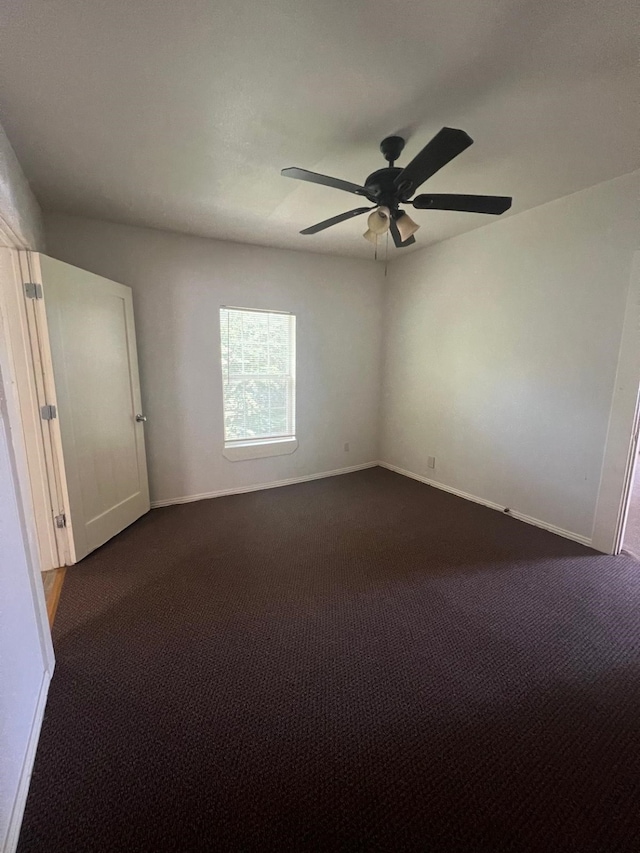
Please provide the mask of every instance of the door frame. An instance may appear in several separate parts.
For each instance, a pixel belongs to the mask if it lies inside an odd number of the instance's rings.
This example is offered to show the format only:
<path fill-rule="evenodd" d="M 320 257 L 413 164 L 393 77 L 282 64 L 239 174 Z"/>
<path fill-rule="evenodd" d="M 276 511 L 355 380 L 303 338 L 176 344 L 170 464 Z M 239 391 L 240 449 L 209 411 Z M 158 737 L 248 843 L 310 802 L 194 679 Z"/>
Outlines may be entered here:
<path fill-rule="evenodd" d="M 5 300 L 7 275 L 13 278 L 13 267 L 7 268 L 7 259 L 11 259 L 10 250 L 0 246 L 0 404 L 2 408 L 2 416 L 8 429 L 9 450 L 16 477 L 17 493 L 27 560 L 30 568 L 29 576 L 44 667 L 44 677 L 47 684 L 53 674 L 55 660 L 43 586 L 40 576 L 41 567 L 40 552 L 35 513 L 35 504 L 32 498 L 28 454 L 22 422 L 22 415 L 11 337 L 8 333 L 8 320 Z"/>
<path fill-rule="evenodd" d="M 8 825 L 3 827 L 5 850 L 14 850 L 17 845 L 49 687 L 55 665 L 55 658 L 45 599 L 44 588 L 40 574 L 42 568 L 28 456 L 19 393 L 19 378 L 16 374 L 16 340 L 20 340 L 21 328 L 16 329 L 10 320 L 7 296 L 15 294 L 16 280 L 20 278 L 17 249 L 24 249 L 38 242 L 38 209 L 24 182 L 26 193 L 21 200 L 0 193 L 0 428 L 6 441 L 11 473 L 9 487 L 15 493 L 23 550 L 18 559 L 26 568 L 35 618 L 36 631 L 42 658 L 42 670 L 39 694 L 34 703 L 30 731 L 21 763 L 16 787 L 7 793 L 13 800 Z M 18 164 L 10 162 L 8 192 L 10 196 L 23 179 Z"/>
<path fill-rule="evenodd" d="M 617 555 L 621 552 L 639 446 L 640 422 L 640 250 L 634 253 L 622 332 L 599 490 L 592 534 L 592 547 L 601 552 Z"/>
<path fill-rule="evenodd" d="M 75 563 L 70 527 L 58 527 L 55 518 L 62 515 L 70 526 L 68 495 L 64 469 L 59 420 L 43 420 L 40 408 L 46 405 L 57 406 L 44 302 L 42 298 L 29 298 L 25 291 L 25 284 L 39 285 L 42 294 L 42 283 L 38 253 L 23 250 L 0 248 L 0 321 L 2 333 L 6 342 L 5 369 L 10 378 L 12 403 L 9 407 L 10 424 L 13 436 L 18 436 L 23 447 L 26 465 L 21 472 L 21 492 L 25 516 L 33 521 L 29 526 L 34 534 L 38 569 L 44 571 Z"/>

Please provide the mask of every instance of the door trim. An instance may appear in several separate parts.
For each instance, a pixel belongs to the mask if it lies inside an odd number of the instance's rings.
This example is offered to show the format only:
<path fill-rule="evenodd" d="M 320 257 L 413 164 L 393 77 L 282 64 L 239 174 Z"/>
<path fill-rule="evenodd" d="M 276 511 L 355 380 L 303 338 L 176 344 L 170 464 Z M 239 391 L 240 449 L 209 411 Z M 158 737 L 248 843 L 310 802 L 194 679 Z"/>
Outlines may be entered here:
<path fill-rule="evenodd" d="M 68 529 L 55 527 L 54 516 L 67 512 L 68 505 L 58 421 L 42 421 L 40 407 L 55 403 L 52 379 L 52 370 L 44 306 L 41 299 L 29 299 L 25 296 L 24 283 L 30 280 L 41 284 L 37 254 L 28 251 L 3 248 L 0 252 L 0 297 L 2 308 L 2 331 L 7 347 L 6 357 L 9 362 L 13 403 L 12 431 L 19 436 L 24 447 L 26 468 L 20 481 L 25 513 L 34 520 L 29 529 L 35 531 L 39 570 L 44 571 L 72 564 L 71 540 Z"/>
<path fill-rule="evenodd" d="M 9 285 L 14 285 L 16 257 L 13 250 L 0 247 L 0 402 L 4 411 L 3 419 L 8 431 L 7 439 L 15 468 L 19 506 L 29 568 L 29 576 L 44 668 L 50 677 L 53 672 L 55 661 L 45 602 L 44 590 L 40 574 L 41 567 L 35 507 L 32 495 L 32 484 L 29 467 L 29 450 L 25 438 L 19 394 L 19 378 L 16 374 L 11 332 L 9 328 L 6 295 L 12 291 Z"/>
<path fill-rule="evenodd" d="M 43 674 L 23 762 L 18 787 L 9 819 L 4 847 L 8 851 L 15 850 L 17 846 L 28 795 L 29 787 L 43 720 L 51 677 L 51 671 L 45 670 Z"/>
<path fill-rule="evenodd" d="M 32 310 L 27 312 L 29 331 L 33 341 L 32 349 L 34 366 L 34 374 L 41 383 L 41 402 L 38 407 L 37 415 L 40 423 L 47 425 L 50 450 L 46 460 L 48 477 L 51 484 L 51 523 L 58 542 L 59 566 L 69 566 L 77 562 L 73 532 L 73 522 L 70 511 L 69 488 L 65 466 L 60 422 L 57 417 L 45 422 L 40 417 L 40 406 L 51 405 L 58 408 L 58 403 L 49 332 L 49 325 L 46 310 L 46 291 L 44 287 L 39 252 L 20 252 L 22 264 L 23 279 L 40 286 L 43 297 L 35 300 L 23 298 L 25 303 L 31 303 Z M 64 528 L 58 528 L 53 519 L 61 514 L 65 516 L 66 522 Z"/>

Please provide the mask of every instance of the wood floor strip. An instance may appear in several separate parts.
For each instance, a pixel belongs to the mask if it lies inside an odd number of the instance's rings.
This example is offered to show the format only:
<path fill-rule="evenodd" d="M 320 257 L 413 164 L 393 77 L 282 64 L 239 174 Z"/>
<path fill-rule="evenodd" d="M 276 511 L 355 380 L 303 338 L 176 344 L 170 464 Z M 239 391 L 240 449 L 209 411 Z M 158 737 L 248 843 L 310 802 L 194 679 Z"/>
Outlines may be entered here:
<path fill-rule="evenodd" d="M 46 597 L 47 611 L 50 627 L 52 627 L 54 622 L 55 617 L 65 576 L 67 567 L 63 567 L 52 571 L 53 577 L 50 582 L 45 584 L 45 593 Z"/>

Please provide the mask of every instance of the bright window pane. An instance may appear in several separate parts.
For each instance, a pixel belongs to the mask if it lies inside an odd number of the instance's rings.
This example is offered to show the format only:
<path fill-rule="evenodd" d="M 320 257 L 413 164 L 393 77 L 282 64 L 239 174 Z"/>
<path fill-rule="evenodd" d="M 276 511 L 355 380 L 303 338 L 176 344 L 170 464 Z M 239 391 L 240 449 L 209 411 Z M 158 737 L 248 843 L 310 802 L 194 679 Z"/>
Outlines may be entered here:
<path fill-rule="evenodd" d="M 224 400 L 224 425 L 226 442 L 295 436 L 295 315 L 243 309 L 222 308 L 220 312 L 221 358 Z"/>

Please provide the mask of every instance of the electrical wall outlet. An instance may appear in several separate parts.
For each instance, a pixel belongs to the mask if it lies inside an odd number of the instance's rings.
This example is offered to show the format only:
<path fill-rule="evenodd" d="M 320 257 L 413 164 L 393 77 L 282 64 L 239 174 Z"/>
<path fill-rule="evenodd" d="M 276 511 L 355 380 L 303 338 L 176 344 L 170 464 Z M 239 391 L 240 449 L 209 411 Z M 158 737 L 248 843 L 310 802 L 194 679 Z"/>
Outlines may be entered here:
<path fill-rule="evenodd" d="M 429 455 L 427 463 L 429 469 L 435 469 L 435 464 L 436 460 L 434 456 L 430 456 Z"/>
<path fill-rule="evenodd" d="M 350 450 L 350 446 L 349 442 L 346 442 L 344 445 L 344 450 L 345 452 L 349 452 Z"/>

